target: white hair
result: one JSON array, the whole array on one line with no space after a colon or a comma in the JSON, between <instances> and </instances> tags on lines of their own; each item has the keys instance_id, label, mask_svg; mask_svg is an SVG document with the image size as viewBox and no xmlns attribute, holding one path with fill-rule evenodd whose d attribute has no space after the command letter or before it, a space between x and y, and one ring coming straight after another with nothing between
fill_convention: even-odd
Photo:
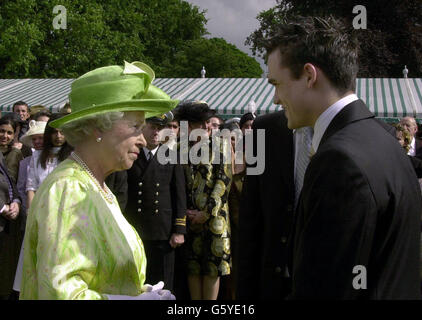
<instances>
[{"instance_id":1,"label":"white hair","mask_svg":"<svg viewBox=\"0 0 422 320\"><path fill-rule=\"evenodd\" d=\"M96 115L85 117L79 120L72 121L64 125L60 128L63 132L66 138L66 140L70 145L75 146L84 141L93 134L94 128L102 132L110 130L115 122L123 118L125 112L108 112L108 113Z\"/></svg>"}]
</instances>

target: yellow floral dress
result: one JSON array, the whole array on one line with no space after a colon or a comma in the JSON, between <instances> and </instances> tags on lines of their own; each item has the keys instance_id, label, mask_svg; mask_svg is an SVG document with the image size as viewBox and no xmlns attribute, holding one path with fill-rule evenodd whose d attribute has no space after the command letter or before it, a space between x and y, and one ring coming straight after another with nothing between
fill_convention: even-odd
<instances>
[{"instance_id":1,"label":"yellow floral dress","mask_svg":"<svg viewBox=\"0 0 422 320\"><path fill-rule=\"evenodd\" d=\"M196 164L184 165L187 189L187 207L190 209L196 209L205 213L207 217L207 221L202 224L193 224L188 221L187 227L186 244L186 255L188 270L188 275L196 275L221 276L230 274L231 266L230 224L228 204L228 197L230 189L232 176L231 161L224 161L226 155L230 152L230 148L228 144L221 142L219 163L214 163L215 153L210 152L209 162Z\"/></svg>"},{"instance_id":2,"label":"yellow floral dress","mask_svg":"<svg viewBox=\"0 0 422 320\"><path fill-rule=\"evenodd\" d=\"M135 230L124 218L115 197L108 203L101 194L99 188L87 173L75 162L69 159L62 162L42 183L35 196L28 215L25 238L22 282L20 299L108 299L104 294L138 296L145 281L146 259L142 242Z\"/></svg>"}]
</instances>

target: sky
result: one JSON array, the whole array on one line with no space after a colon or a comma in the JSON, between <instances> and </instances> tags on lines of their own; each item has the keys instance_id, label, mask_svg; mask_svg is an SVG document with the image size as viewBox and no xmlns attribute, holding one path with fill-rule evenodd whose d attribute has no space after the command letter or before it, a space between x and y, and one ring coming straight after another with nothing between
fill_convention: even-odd
<instances>
[{"instance_id":1,"label":"sky","mask_svg":"<svg viewBox=\"0 0 422 320\"><path fill-rule=\"evenodd\" d=\"M209 37L214 37L223 38L228 42L235 45L239 49L256 59L265 73L267 69L263 60L252 55L252 51L244 43L247 37L254 31L259 28L259 23L256 17L261 11L266 10L276 5L276 0L186 0L190 3L197 6L203 10L207 10L205 16L208 20L206 27L210 34Z\"/></svg>"}]
</instances>

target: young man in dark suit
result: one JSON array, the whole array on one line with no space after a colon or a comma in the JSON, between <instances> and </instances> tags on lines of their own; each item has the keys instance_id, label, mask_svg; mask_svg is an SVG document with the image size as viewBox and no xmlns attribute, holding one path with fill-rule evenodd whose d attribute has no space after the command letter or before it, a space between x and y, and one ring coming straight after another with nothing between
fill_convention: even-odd
<instances>
[{"instance_id":1,"label":"young man in dark suit","mask_svg":"<svg viewBox=\"0 0 422 320\"><path fill-rule=\"evenodd\" d=\"M267 42L268 64L268 81L275 86L275 103L283 105L290 129L312 126L314 130L312 142L313 154L306 172L289 245L289 270L292 276L292 291L289 298L294 299L420 299L419 261L421 198L419 186L411 163L395 139L374 120L374 116L363 102L354 94L356 77L358 69L358 46L353 34L334 18L299 17L283 23Z\"/></svg>"},{"instance_id":2,"label":"young man in dark suit","mask_svg":"<svg viewBox=\"0 0 422 320\"><path fill-rule=\"evenodd\" d=\"M175 255L175 248L183 244L186 231L186 194L184 173L180 164L162 164L158 158L160 154L159 149L163 147L159 140L159 132L166 125L166 118L153 117L147 119L143 134L147 144L140 153L132 168L127 171L128 181L128 201L125 214L128 221L135 227L143 242L147 260L146 283L154 284L163 281L166 289L173 290Z\"/></svg>"}]
</instances>

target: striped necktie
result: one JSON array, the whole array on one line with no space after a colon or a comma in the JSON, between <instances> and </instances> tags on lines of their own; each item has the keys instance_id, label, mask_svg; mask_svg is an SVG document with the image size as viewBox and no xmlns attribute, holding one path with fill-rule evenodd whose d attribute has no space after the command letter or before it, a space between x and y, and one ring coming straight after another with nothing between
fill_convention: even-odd
<instances>
[{"instance_id":1,"label":"striped necktie","mask_svg":"<svg viewBox=\"0 0 422 320\"><path fill-rule=\"evenodd\" d=\"M307 167L310 161L312 145L313 129L312 127L302 127L304 128L297 129L295 133L295 138L299 139L295 145L298 149L296 154L295 171L295 175L294 179L295 185L295 208L297 207L299 196L303 187L304 177Z\"/></svg>"}]
</instances>

